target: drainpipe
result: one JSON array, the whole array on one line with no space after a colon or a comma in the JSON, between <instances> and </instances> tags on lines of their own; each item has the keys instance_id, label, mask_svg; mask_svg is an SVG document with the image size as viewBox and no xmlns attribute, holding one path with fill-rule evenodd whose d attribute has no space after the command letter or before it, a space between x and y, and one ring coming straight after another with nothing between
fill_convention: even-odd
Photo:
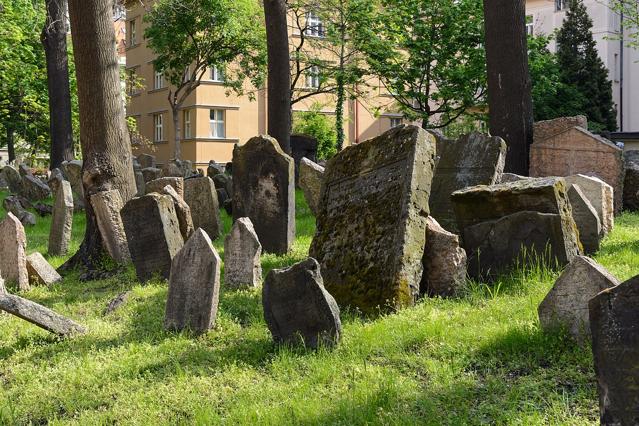
<instances>
[{"instance_id":1,"label":"drainpipe","mask_svg":"<svg viewBox=\"0 0 639 426\"><path fill-rule=\"evenodd\" d=\"M619 103L620 113L620 132L623 132L624 128L623 124L624 116L624 102L623 104L624 96L623 90L624 88L624 25L624 12L622 8L620 16L620 79L620 99Z\"/></svg>"}]
</instances>

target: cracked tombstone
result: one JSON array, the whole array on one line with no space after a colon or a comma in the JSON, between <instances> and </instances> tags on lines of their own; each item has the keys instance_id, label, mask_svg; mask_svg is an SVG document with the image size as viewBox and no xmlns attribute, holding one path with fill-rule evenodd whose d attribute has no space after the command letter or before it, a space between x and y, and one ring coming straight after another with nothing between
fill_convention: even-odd
<instances>
[{"instance_id":1,"label":"cracked tombstone","mask_svg":"<svg viewBox=\"0 0 639 426\"><path fill-rule=\"evenodd\" d=\"M13 214L9 212L4 220L0 224L0 270L4 279L10 282L15 283L20 291L26 291L30 289L26 260L26 251L27 243L26 236L23 225Z\"/></svg>"},{"instance_id":2,"label":"cracked tombstone","mask_svg":"<svg viewBox=\"0 0 639 426\"><path fill-rule=\"evenodd\" d=\"M225 240L224 251L224 282L226 286L232 288L253 287L257 287L262 279L262 273L260 260L262 248L257 235L249 218L239 218L233 225L232 229Z\"/></svg>"},{"instance_id":3,"label":"cracked tombstone","mask_svg":"<svg viewBox=\"0 0 639 426\"><path fill-rule=\"evenodd\" d=\"M109 191L104 191L91 195L90 202L93 207L97 222L103 242L103 246L114 261L120 264L127 264L131 259L126 235L121 215L121 211L124 206L119 190L111 190Z\"/></svg>"},{"instance_id":4,"label":"cracked tombstone","mask_svg":"<svg viewBox=\"0 0 639 426\"><path fill-rule=\"evenodd\" d=\"M223 231L217 194L213 181L206 176L185 179L184 200L190 209L194 229L201 228L206 231L208 236L214 240L221 235Z\"/></svg>"},{"instance_id":5,"label":"cracked tombstone","mask_svg":"<svg viewBox=\"0 0 639 426\"><path fill-rule=\"evenodd\" d=\"M48 253L53 256L65 256L68 252L69 246L71 239L71 234L72 228L74 207L73 200L73 195L70 183L64 180L57 193L53 210L52 219L49 237Z\"/></svg>"},{"instance_id":6,"label":"cracked tombstone","mask_svg":"<svg viewBox=\"0 0 639 426\"><path fill-rule=\"evenodd\" d=\"M188 205L172 186L166 184L161 193L170 196L173 201L179 223L181 233L185 242L188 240L195 230L192 219L191 209Z\"/></svg>"}]
</instances>

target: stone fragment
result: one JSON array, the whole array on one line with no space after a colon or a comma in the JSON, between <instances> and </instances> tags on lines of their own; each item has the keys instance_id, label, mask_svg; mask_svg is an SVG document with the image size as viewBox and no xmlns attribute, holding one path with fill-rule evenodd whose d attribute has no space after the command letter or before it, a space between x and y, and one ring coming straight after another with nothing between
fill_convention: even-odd
<instances>
[{"instance_id":1,"label":"stone fragment","mask_svg":"<svg viewBox=\"0 0 639 426\"><path fill-rule=\"evenodd\" d=\"M602 235L601 227L601 223L596 211L590 203L577 184L573 184L568 191L568 195L571 203L573 217L577 226L579 233L579 238L582 244L585 254L593 254L599 251L600 236Z\"/></svg>"},{"instance_id":2,"label":"stone fragment","mask_svg":"<svg viewBox=\"0 0 639 426\"><path fill-rule=\"evenodd\" d=\"M433 217L427 217L426 240L423 259L424 270L421 282L421 292L431 296L439 296L448 297L458 295L465 289L467 269L467 258L466 253L460 245L458 236L447 231L441 227Z\"/></svg>"},{"instance_id":3,"label":"stone fragment","mask_svg":"<svg viewBox=\"0 0 639 426\"><path fill-rule=\"evenodd\" d=\"M70 183L65 180L57 193L53 211L52 219L49 237L48 253L52 256L65 256L68 252L71 237L74 207L73 200L73 195Z\"/></svg>"},{"instance_id":4,"label":"stone fragment","mask_svg":"<svg viewBox=\"0 0 639 426\"><path fill-rule=\"evenodd\" d=\"M113 312L121 307L130 297L131 291L127 291L117 295L116 297L109 302L102 315L107 315Z\"/></svg>"},{"instance_id":5,"label":"stone fragment","mask_svg":"<svg viewBox=\"0 0 639 426\"><path fill-rule=\"evenodd\" d=\"M141 197L135 198L126 203L121 211L121 215L125 230L130 254L135 267L138 280L144 282L150 280L155 273L168 280L170 272L172 259L182 247L184 242L179 229L179 224L172 199L168 196L152 193Z\"/></svg>"},{"instance_id":6,"label":"stone fragment","mask_svg":"<svg viewBox=\"0 0 639 426\"><path fill-rule=\"evenodd\" d=\"M163 188L161 193L170 196L174 202L174 206L180 227L180 231L184 241L188 240L195 230L192 219L191 210L187 203L185 201L170 184Z\"/></svg>"},{"instance_id":7,"label":"stone fragment","mask_svg":"<svg viewBox=\"0 0 639 426\"><path fill-rule=\"evenodd\" d=\"M207 170L207 176L211 178L219 174L224 174L224 169L222 165L221 164L217 164L215 161L211 160L208 165Z\"/></svg>"},{"instance_id":8,"label":"stone fragment","mask_svg":"<svg viewBox=\"0 0 639 426\"><path fill-rule=\"evenodd\" d=\"M83 163L79 160L73 160L71 161L66 161L61 164L61 171L70 184L73 192L73 199L76 210L82 210L85 206L85 198L82 177L82 171Z\"/></svg>"},{"instance_id":9,"label":"stone fragment","mask_svg":"<svg viewBox=\"0 0 639 426\"><path fill-rule=\"evenodd\" d=\"M602 236L607 235L614 227L614 203L613 188L598 178L580 174L569 176L564 178L568 185L577 184L596 211L600 219L602 228Z\"/></svg>"},{"instance_id":10,"label":"stone fragment","mask_svg":"<svg viewBox=\"0 0 639 426\"><path fill-rule=\"evenodd\" d=\"M26 164L25 163L21 163L19 166L18 170L21 177L23 178L27 176L33 176L33 174L30 167Z\"/></svg>"},{"instance_id":11,"label":"stone fragment","mask_svg":"<svg viewBox=\"0 0 639 426\"><path fill-rule=\"evenodd\" d=\"M304 261L285 269L272 269L267 276L263 287L262 296L263 308L266 322L275 342L281 344L302 344L308 348L316 349L321 346L333 347L340 341L341 332L340 310L335 300L324 287L319 263L314 259L310 258Z\"/></svg>"},{"instance_id":12,"label":"stone fragment","mask_svg":"<svg viewBox=\"0 0 639 426\"><path fill-rule=\"evenodd\" d=\"M290 138L291 146L291 155L295 164L295 182L299 184L301 162L304 157L313 162L317 162L318 140L310 135L298 134L292 134Z\"/></svg>"},{"instance_id":13,"label":"stone fragment","mask_svg":"<svg viewBox=\"0 0 639 426\"><path fill-rule=\"evenodd\" d=\"M219 174L212 177L216 189L224 189L230 197L233 194L232 177L228 175L224 174Z\"/></svg>"},{"instance_id":14,"label":"stone fragment","mask_svg":"<svg viewBox=\"0 0 639 426\"><path fill-rule=\"evenodd\" d=\"M32 175L27 175L22 178L22 195L31 201L37 201L46 199L51 195L51 191L49 187L43 182L38 178L37 178Z\"/></svg>"},{"instance_id":15,"label":"stone fragment","mask_svg":"<svg viewBox=\"0 0 639 426\"><path fill-rule=\"evenodd\" d=\"M523 180L528 179L528 177L510 173L503 173L501 176L501 181L498 183L504 183L515 182Z\"/></svg>"},{"instance_id":16,"label":"stone fragment","mask_svg":"<svg viewBox=\"0 0 639 426\"><path fill-rule=\"evenodd\" d=\"M631 211L635 211L639 210L639 198L637 194L639 190L639 150L630 150L623 153L624 154L625 174L623 194L623 209Z\"/></svg>"},{"instance_id":17,"label":"stone fragment","mask_svg":"<svg viewBox=\"0 0 639 426\"><path fill-rule=\"evenodd\" d=\"M308 253L320 263L326 288L340 304L355 307L367 315L412 305L418 296L423 267L422 263L430 187L434 169L436 142L432 135L415 126L398 126L378 137L346 148L327 162L317 218L317 230ZM264 246L264 238L257 233Z\"/></svg>"},{"instance_id":18,"label":"stone fragment","mask_svg":"<svg viewBox=\"0 0 639 426\"><path fill-rule=\"evenodd\" d=\"M192 162L187 160L181 161L183 160L172 159L165 163L162 168L162 177L181 177L183 178L190 177L192 173Z\"/></svg>"},{"instance_id":19,"label":"stone fragment","mask_svg":"<svg viewBox=\"0 0 639 426\"><path fill-rule=\"evenodd\" d=\"M322 182L325 169L307 158L302 158L299 164L299 185L303 192L308 205L312 213L316 216L319 209L318 205L320 196Z\"/></svg>"},{"instance_id":20,"label":"stone fragment","mask_svg":"<svg viewBox=\"0 0 639 426\"><path fill-rule=\"evenodd\" d=\"M12 283L17 284L19 291L26 291L30 289L26 261L26 249L27 243L26 236L23 225L13 214L9 212L4 220L0 224L0 270L4 279Z\"/></svg>"},{"instance_id":21,"label":"stone fragment","mask_svg":"<svg viewBox=\"0 0 639 426\"><path fill-rule=\"evenodd\" d=\"M172 262L164 325L166 329L179 331L187 329L197 333L205 332L214 326L217 314L219 297L221 260L210 239L203 229L199 228L185 244L183 248L176 254Z\"/></svg>"},{"instance_id":22,"label":"stone fragment","mask_svg":"<svg viewBox=\"0 0 639 426\"><path fill-rule=\"evenodd\" d=\"M36 217L31 213L26 210L18 196L11 195L6 197L3 201L3 206L6 211L14 214L20 221L24 226L34 226L36 223Z\"/></svg>"},{"instance_id":23,"label":"stone fragment","mask_svg":"<svg viewBox=\"0 0 639 426\"><path fill-rule=\"evenodd\" d=\"M31 285L42 285L49 286L62 280L62 277L56 271L38 251L26 257L27 269Z\"/></svg>"},{"instance_id":24,"label":"stone fragment","mask_svg":"<svg viewBox=\"0 0 639 426\"><path fill-rule=\"evenodd\" d=\"M8 165L3 168L3 174L8 185L9 189L12 194L20 194L22 189L22 178L19 172L12 166Z\"/></svg>"},{"instance_id":25,"label":"stone fragment","mask_svg":"<svg viewBox=\"0 0 639 426\"><path fill-rule=\"evenodd\" d=\"M161 193L163 192L164 187L168 185L172 186L180 197L184 198L184 192L185 182L182 177L164 177L146 183L146 193L148 194L152 192Z\"/></svg>"},{"instance_id":26,"label":"stone fragment","mask_svg":"<svg viewBox=\"0 0 639 426\"><path fill-rule=\"evenodd\" d=\"M262 250L262 247L252 224L249 218L240 218L235 221L230 232L225 239L224 252L224 283L228 288L257 287L262 279L262 275L260 259Z\"/></svg>"},{"instance_id":27,"label":"stone fragment","mask_svg":"<svg viewBox=\"0 0 639 426\"><path fill-rule=\"evenodd\" d=\"M137 159L142 169L149 168L156 168L156 157L152 155L143 153L139 155L138 155Z\"/></svg>"},{"instance_id":28,"label":"stone fragment","mask_svg":"<svg viewBox=\"0 0 639 426\"><path fill-rule=\"evenodd\" d=\"M45 204L41 202L38 202L33 205L34 210L40 215L38 216L45 217L53 214L53 208L51 205Z\"/></svg>"},{"instance_id":29,"label":"stone fragment","mask_svg":"<svg viewBox=\"0 0 639 426\"><path fill-rule=\"evenodd\" d=\"M220 214L220 207L218 201L217 194L212 180L208 177L196 177L185 180L184 199L190 208L193 225L194 229L201 228L206 231L208 236L214 240L222 234L223 230Z\"/></svg>"},{"instance_id":30,"label":"stone fragment","mask_svg":"<svg viewBox=\"0 0 639 426\"><path fill-rule=\"evenodd\" d=\"M140 171L142 172L145 183L147 183L160 178L162 173L162 170L158 168L144 168Z\"/></svg>"},{"instance_id":31,"label":"stone fragment","mask_svg":"<svg viewBox=\"0 0 639 426\"><path fill-rule=\"evenodd\" d=\"M127 264L131 259L129 251L127 239L121 215L121 211L124 207L124 203L118 190L111 190L96 193L91 196L90 201L95 213L99 230L102 237L103 245L110 256L114 261L120 264Z\"/></svg>"}]
</instances>

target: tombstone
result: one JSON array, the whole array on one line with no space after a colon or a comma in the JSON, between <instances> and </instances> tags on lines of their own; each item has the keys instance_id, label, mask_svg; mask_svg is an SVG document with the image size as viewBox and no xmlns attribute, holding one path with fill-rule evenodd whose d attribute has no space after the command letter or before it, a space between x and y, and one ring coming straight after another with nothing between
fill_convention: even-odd
<instances>
[{"instance_id":1,"label":"tombstone","mask_svg":"<svg viewBox=\"0 0 639 426\"><path fill-rule=\"evenodd\" d=\"M216 191L212 180L208 177L196 177L185 180L184 199L190 208L194 229L200 228L204 229L212 240L216 239L223 233L223 227L220 216L220 209Z\"/></svg>"},{"instance_id":2,"label":"tombstone","mask_svg":"<svg viewBox=\"0 0 639 426\"><path fill-rule=\"evenodd\" d=\"M49 286L62 280L62 278L58 273L38 251L26 257L27 270L30 282L33 285L42 285Z\"/></svg>"},{"instance_id":3,"label":"tombstone","mask_svg":"<svg viewBox=\"0 0 639 426\"><path fill-rule=\"evenodd\" d=\"M287 253L291 248L295 238L295 199L294 166L293 159L284 153L275 139L267 136L260 136L250 139L245 145L235 145L233 153L233 175L234 189L232 195L232 208L234 220L244 217L249 217L252 223L265 251L280 255Z\"/></svg>"},{"instance_id":4,"label":"tombstone","mask_svg":"<svg viewBox=\"0 0 639 426\"><path fill-rule=\"evenodd\" d=\"M579 174L570 176L564 178L568 185L577 184L583 193L595 209L601 222L602 230L602 237L608 234L614 227L614 203L613 188L598 178Z\"/></svg>"},{"instance_id":5,"label":"tombstone","mask_svg":"<svg viewBox=\"0 0 639 426\"><path fill-rule=\"evenodd\" d=\"M519 175L511 173L502 173L500 182L498 183L506 183L519 181L524 180L530 178L528 177Z\"/></svg>"},{"instance_id":6,"label":"tombstone","mask_svg":"<svg viewBox=\"0 0 639 426\"><path fill-rule=\"evenodd\" d=\"M55 169L51 171L51 173L50 177L47 182L49 187L51 190L54 199L58 190L61 185L61 182L65 180L64 176L59 168L55 168Z\"/></svg>"},{"instance_id":7,"label":"tombstone","mask_svg":"<svg viewBox=\"0 0 639 426\"><path fill-rule=\"evenodd\" d=\"M137 161L139 162L140 166L142 169L149 168L156 168L156 157L152 155L143 153L139 155L138 154Z\"/></svg>"},{"instance_id":8,"label":"tombstone","mask_svg":"<svg viewBox=\"0 0 639 426\"><path fill-rule=\"evenodd\" d=\"M73 200L73 195L70 183L67 181L63 181L61 186L56 195L49 237L48 253L52 256L65 256L68 252L71 237L74 207Z\"/></svg>"},{"instance_id":9,"label":"tombstone","mask_svg":"<svg viewBox=\"0 0 639 426\"><path fill-rule=\"evenodd\" d=\"M0 224L0 270L4 279L10 282L15 283L20 291L26 291L30 289L26 262L26 249L27 243L26 236L23 225L13 214L9 212L4 220Z\"/></svg>"},{"instance_id":10,"label":"tombstone","mask_svg":"<svg viewBox=\"0 0 639 426\"><path fill-rule=\"evenodd\" d=\"M13 166L7 165L2 170L9 188L10 192L13 194L17 194L21 193L22 187L22 178L17 170Z\"/></svg>"},{"instance_id":11,"label":"tombstone","mask_svg":"<svg viewBox=\"0 0 639 426\"><path fill-rule=\"evenodd\" d=\"M319 260L326 288L340 304L357 308L367 315L411 305L417 299L423 268L422 262L427 217L429 212L428 202L435 161L435 137L416 126L399 126L374 139L348 147L329 160L324 177L317 218L317 229L309 251L311 257Z\"/></svg>"},{"instance_id":12,"label":"tombstone","mask_svg":"<svg viewBox=\"0 0 639 426\"><path fill-rule=\"evenodd\" d=\"M20 221L24 226L34 226L36 223L36 219L34 215L26 210L21 202L20 197L12 195L6 197L3 201L3 206L6 211L14 214Z\"/></svg>"},{"instance_id":13,"label":"tombstone","mask_svg":"<svg viewBox=\"0 0 639 426\"><path fill-rule=\"evenodd\" d=\"M592 338L592 348L599 393L600 419L602 425L636 425L639 405L639 337L639 276L600 293L589 302L589 316Z\"/></svg>"},{"instance_id":14,"label":"tombstone","mask_svg":"<svg viewBox=\"0 0 639 426\"><path fill-rule=\"evenodd\" d=\"M47 199L51 195L51 191L49 187L43 182L38 178L37 178L32 175L27 175L22 178L22 190L21 194L29 200L32 201L38 201Z\"/></svg>"},{"instance_id":15,"label":"tombstone","mask_svg":"<svg viewBox=\"0 0 639 426\"><path fill-rule=\"evenodd\" d=\"M163 192L164 187L168 185L172 186L180 197L184 198L184 192L185 182L182 177L163 177L146 183L146 193L148 194L152 192L161 193Z\"/></svg>"},{"instance_id":16,"label":"tombstone","mask_svg":"<svg viewBox=\"0 0 639 426\"><path fill-rule=\"evenodd\" d=\"M180 232L184 240L187 241L195 230L192 219L191 210L187 203L185 201L172 186L168 185L163 188L161 194L170 196L173 201L180 228Z\"/></svg>"},{"instance_id":17,"label":"tombstone","mask_svg":"<svg viewBox=\"0 0 639 426\"><path fill-rule=\"evenodd\" d=\"M130 254L135 267L138 280L142 282L149 281L155 273L168 280L170 272L172 259L182 247L184 242L179 229L179 224L172 199L168 196L152 193L141 197L135 198L127 202L121 211L121 215L125 230Z\"/></svg>"},{"instance_id":18,"label":"tombstone","mask_svg":"<svg viewBox=\"0 0 639 426\"><path fill-rule=\"evenodd\" d=\"M207 176L211 178L219 174L224 174L224 169L222 165L221 164L217 164L214 160L211 160L208 165L207 170Z\"/></svg>"},{"instance_id":19,"label":"tombstone","mask_svg":"<svg viewBox=\"0 0 639 426\"><path fill-rule=\"evenodd\" d=\"M341 332L340 310L335 300L324 287L319 263L314 259L310 258L288 268L271 270L267 276L262 291L262 303L266 322L275 342L279 344L303 344L306 348L316 349L321 346L333 347L340 341Z\"/></svg>"},{"instance_id":20,"label":"tombstone","mask_svg":"<svg viewBox=\"0 0 639 426\"><path fill-rule=\"evenodd\" d=\"M232 160L231 162L227 162L225 165L225 173L232 176L233 166Z\"/></svg>"},{"instance_id":21,"label":"tombstone","mask_svg":"<svg viewBox=\"0 0 639 426\"><path fill-rule=\"evenodd\" d=\"M460 245L458 236L447 231L439 225L433 217L427 217L426 241L423 258L424 270L421 281L421 292L431 297L436 296L449 297L458 295L464 291L466 287L467 261L466 253Z\"/></svg>"},{"instance_id":22,"label":"tombstone","mask_svg":"<svg viewBox=\"0 0 639 426\"><path fill-rule=\"evenodd\" d=\"M540 324L543 329L548 330L564 327L577 342L582 342L590 337L590 328L588 314L588 302L600 292L619 284L618 280L610 274L607 270L590 258L577 255L559 277L551 290L540 304L538 310Z\"/></svg>"},{"instance_id":23,"label":"tombstone","mask_svg":"<svg viewBox=\"0 0 639 426\"><path fill-rule=\"evenodd\" d=\"M229 199L229 197L225 189L221 188L223 189L216 189L217 196L219 205L223 205L225 201Z\"/></svg>"},{"instance_id":24,"label":"tombstone","mask_svg":"<svg viewBox=\"0 0 639 426\"><path fill-rule=\"evenodd\" d=\"M73 199L76 210L84 209L85 203L85 198L82 177L82 170L83 164L81 160L64 161L60 167L63 174L70 184L73 192Z\"/></svg>"},{"instance_id":25,"label":"tombstone","mask_svg":"<svg viewBox=\"0 0 639 426\"><path fill-rule=\"evenodd\" d=\"M299 185L303 192L309 208L315 217L319 209L318 205L320 196L322 182L325 169L307 158L302 158L299 164Z\"/></svg>"},{"instance_id":26,"label":"tombstone","mask_svg":"<svg viewBox=\"0 0 639 426\"><path fill-rule=\"evenodd\" d=\"M224 189L231 198L233 193L232 177L228 175L224 174L217 174L212 179L217 190L218 189Z\"/></svg>"},{"instance_id":27,"label":"tombstone","mask_svg":"<svg viewBox=\"0 0 639 426\"><path fill-rule=\"evenodd\" d=\"M298 183L299 179L300 166L302 158L306 158L313 162L317 162L318 140L312 136L301 134L293 134L290 136L291 148L291 155L293 158L295 165L295 182Z\"/></svg>"},{"instance_id":28,"label":"tombstone","mask_svg":"<svg viewBox=\"0 0 639 426\"><path fill-rule=\"evenodd\" d=\"M504 169L507 146L503 139L496 137L491 137L477 132L473 132L454 141L440 142L437 153L439 160L435 169L429 203L431 214L442 227L450 231L457 231L455 219L450 198L451 194L457 190L476 185L491 185L499 182Z\"/></svg>"},{"instance_id":29,"label":"tombstone","mask_svg":"<svg viewBox=\"0 0 639 426\"><path fill-rule=\"evenodd\" d=\"M639 210L639 197L636 195L639 190L639 150L629 150L624 153L625 175L623 191L623 209L631 211L635 211Z\"/></svg>"},{"instance_id":30,"label":"tombstone","mask_svg":"<svg viewBox=\"0 0 639 426\"><path fill-rule=\"evenodd\" d=\"M571 203L573 217L579 232L579 238L583 246L584 253L588 255L593 254L599 251L600 244L600 236L602 235L600 219L595 209L590 203L577 184L573 184L568 191L568 195Z\"/></svg>"},{"instance_id":31,"label":"tombstone","mask_svg":"<svg viewBox=\"0 0 639 426\"><path fill-rule=\"evenodd\" d=\"M18 170L21 177L23 178L27 176L33 176L33 174L30 167L27 164L23 163L19 165Z\"/></svg>"},{"instance_id":32,"label":"tombstone","mask_svg":"<svg viewBox=\"0 0 639 426\"><path fill-rule=\"evenodd\" d=\"M143 176L145 183L147 183L160 178L162 173L162 170L158 168L142 168L141 172Z\"/></svg>"},{"instance_id":33,"label":"tombstone","mask_svg":"<svg viewBox=\"0 0 639 426\"><path fill-rule=\"evenodd\" d=\"M262 279L262 273L260 260L262 247L252 224L249 218L239 218L233 225L232 229L225 239L224 252L224 269L225 267L224 280L225 286L231 288L258 287Z\"/></svg>"},{"instance_id":34,"label":"tombstone","mask_svg":"<svg viewBox=\"0 0 639 426\"><path fill-rule=\"evenodd\" d=\"M127 239L121 215L121 211L124 207L124 203L118 190L112 190L95 193L91 196L90 201L93 207L99 229L101 234L104 247L112 259L119 264L127 264L131 259L129 251Z\"/></svg>"},{"instance_id":35,"label":"tombstone","mask_svg":"<svg viewBox=\"0 0 639 426\"><path fill-rule=\"evenodd\" d=\"M580 127L584 129L588 128L587 116L581 115L571 117L562 117L549 120L534 122L534 143L541 142L554 136L576 127Z\"/></svg>"},{"instance_id":36,"label":"tombstone","mask_svg":"<svg viewBox=\"0 0 639 426\"><path fill-rule=\"evenodd\" d=\"M162 177L181 177L183 178L191 176L192 165L192 161L184 160L171 159L163 165L162 170Z\"/></svg>"}]
</instances>

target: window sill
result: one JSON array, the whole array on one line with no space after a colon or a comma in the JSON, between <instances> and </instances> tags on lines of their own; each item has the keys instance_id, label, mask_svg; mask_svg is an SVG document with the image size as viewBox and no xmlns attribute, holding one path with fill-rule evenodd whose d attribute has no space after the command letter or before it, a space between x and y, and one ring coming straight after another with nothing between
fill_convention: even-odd
<instances>
[{"instance_id":1,"label":"window sill","mask_svg":"<svg viewBox=\"0 0 639 426\"><path fill-rule=\"evenodd\" d=\"M128 51L136 48L140 46L142 44L138 42L139 43L131 44L127 44L125 51Z\"/></svg>"},{"instance_id":2,"label":"window sill","mask_svg":"<svg viewBox=\"0 0 639 426\"><path fill-rule=\"evenodd\" d=\"M150 90L147 93L151 94L154 93L160 92L168 90L168 87L161 87L163 88L158 88Z\"/></svg>"},{"instance_id":3,"label":"window sill","mask_svg":"<svg viewBox=\"0 0 639 426\"><path fill-rule=\"evenodd\" d=\"M168 141L166 140L163 140L159 141L153 141L153 144L161 145L164 144L168 144Z\"/></svg>"},{"instance_id":4,"label":"window sill","mask_svg":"<svg viewBox=\"0 0 639 426\"><path fill-rule=\"evenodd\" d=\"M204 80L200 82L203 85L209 85L222 86L226 83L223 81L208 80Z\"/></svg>"}]
</instances>

